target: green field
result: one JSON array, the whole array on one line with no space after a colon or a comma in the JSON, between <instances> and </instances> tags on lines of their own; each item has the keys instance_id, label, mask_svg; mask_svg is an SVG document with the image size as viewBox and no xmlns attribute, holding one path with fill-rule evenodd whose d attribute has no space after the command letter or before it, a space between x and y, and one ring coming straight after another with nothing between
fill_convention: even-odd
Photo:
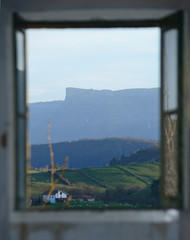
<instances>
[{"instance_id":1,"label":"green field","mask_svg":"<svg viewBox=\"0 0 190 240\"><path fill-rule=\"evenodd\" d=\"M98 186L100 185L89 178L85 176L82 174L80 173L83 171L79 170L66 170L64 171L57 171L57 173L61 174L63 177L68 179L71 184L75 184L81 182L82 182L88 185L93 186Z\"/></svg>"},{"instance_id":2,"label":"green field","mask_svg":"<svg viewBox=\"0 0 190 240\"><path fill-rule=\"evenodd\" d=\"M108 167L95 168L83 169L81 171L92 177L102 183L109 187L115 187L120 184L124 186L126 188L130 188L134 186L138 186L142 188L144 188L148 185L152 183L152 181L160 177L160 165L157 163L142 163L140 164L131 164L126 166Z\"/></svg>"},{"instance_id":3,"label":"green field","mask_svg":"<svg viewBox=\"0 0 190 240\"><path fill-rule=\"evenodd\" d=\"M114 188L120 185L126 189L129 189L134 187L138 187L142 189L149 187L153 180L158 179L160 175L160 163L142 163L138 164L132 164L125 166L110 167L88 168L84 169L68 170L63 171L59 170L56 172L61 175L70 182L70 186L64 185L61 181L56 184L55 189L62 189L68 192L74 189L76 190L80 185L81 188L87 186L91 187L95 187L98 191L102 192L109 188ZM32 197L36 197L40 196L45 191L49 189L50 185L50 178L51 174L46 170L29 170L30 180L30 190Z\"/></svg>"},{"instance_id":4,"label":"green field","mask_svg":"<svg viewBox=\"0 0 190 240\"><path fill-rule=\"evenodd\" d=\"M135 206L125 203L126 204L118 203L106 203L102 201L86 202L79 202L79 203L75 201L73 202L69 202L66 204L61 203L49 204L45 205L45 209L47 210L50 209L57 209L61 210L76 209L80 210L87 209L96 209L94 210L101 209L132 209L136 208ZM39 206L35 207L31 207L31 211L33 209L42 209L42 206Z\"/></svg>"}]
</instances>

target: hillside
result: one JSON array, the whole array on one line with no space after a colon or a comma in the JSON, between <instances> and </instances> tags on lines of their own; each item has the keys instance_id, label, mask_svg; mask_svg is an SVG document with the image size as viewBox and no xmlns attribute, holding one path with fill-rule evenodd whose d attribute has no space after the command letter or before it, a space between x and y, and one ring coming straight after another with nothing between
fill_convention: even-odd
<instances>
[{"instance_id":1,"label":"hillside","mask_svg":"<svg viewBox=\"0 0 190 240\"><path fill-rule=\"evenodd\" d=\"M126 189L130 189L135 187L140 189L144 189L150 185L154 180L159 178L160 174L160 163L145 163L143 164L133 164L126 166L111 167L89 168L77 170L66 170L63 172L59 170L57 173L62 174L63 177L68 179L72 186L65 185L60 180L56 186L57 190L59 188L65 189L65 191L77 191L77 189L81 188L86 185L95 187L101 192L108 188L115 188L119 185L121 185ZM30 183L32 196L38 197L40 194L48 189L50 185L50 172L46 171L37 171L29 170L31 185Z\"/></svg>"},{"instance_id":2,"label":"hillside","mask_svg":"<svg viewBox=\"0 0 190 240\"><path fill-rule=\"evenodd\" d=\"M147 89L131 89L114 91L108 90L99 90L85 89L67 88L65 101L44 102L34 103L30 104L29 110L30 110L29 126L30 136L30 142L33 144L47 143L47 133L48 119L51 119L51 139L53 143L59 142L70 141L89 138L127 137L149 139L159 139L159 88Z\"/></svg>"},{"instance_id":3,"label":"hillside","mask_svg":"<svg viewBox=\"0 0 190 240\"><path fill-rule=\"evenodd\" d=\"M108 187L112 188L118 186L116 185L121 185L128 189L135 186L139 186L140 188L144 188L150 184L151 184L153 180L158 178L160 173L159 171L160 165L156 163L146 163L142 164L133 164L126 166L111 167L93 168L83 169L81 170L89 176L97 180Z\"/></svg>"},{"instance_id":4,"label":"hillside","mask_svg":"<svg viewBox=\"0 0 190 240\"><path fill-rule=\"evenodd\" d=\"M154 162L159 162L160 156L160 149L158 145L145 149L136 151L136 152L128 156L124 156L124 154L120 159L114 158L110 161L110 166L125 165L133 163L137 163Z\"/></svg>"},{"instance_id":5,"label":"hillside","mask_svg":"<svg viewBox=\"0 0 190 240\"><path fill-rule=\"evenodd\" d=\"M69 158L68 164L70 168L80 168L99 167L109 165L110 161L114 158L119 158L123 155L127 156L141 149L146 149L153 146L158 145L158 142L153 140L138 139L128 138L106 138L104 139L88 139L76 141L57 143L52 144L54 156L54 164L58 163L60 166L64 165L64 161L65 157ZM32 145L31 150L31 166L35 168L45 167L50 165L50 157L48 144L41 144L39 145Z\"/></svg>"}]
</instances>

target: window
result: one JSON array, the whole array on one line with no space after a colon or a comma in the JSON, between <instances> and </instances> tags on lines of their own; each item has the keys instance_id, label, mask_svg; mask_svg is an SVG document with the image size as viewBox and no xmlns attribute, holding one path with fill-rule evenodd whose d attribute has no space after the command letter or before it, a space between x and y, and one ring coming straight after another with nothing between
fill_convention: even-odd
<instances>
[{"instance_id":1,"label":"window","mask_svg":"<svg viewBox=\"0 0 190 240\"><path fill-rule=\"evenodd\" d=\"M161 140L162 148L162 163L163 185L162 189L163 199L163 205L168 206L175 206L182 207L183 203L183 198L182 200L183 192L182 176L183 158L183 86L183 42L182 15L180 16L181 13L172 17L169 25L162 28L162 85L162 96L161 94L162 102L162 136Z\"/></svg>"},{"instance_id":2,"label":"window","mask_svg":"<svg viewBox=\"0 0 190 240\"><path fill-rule=\"evenodd\" d=\"M183 131L182 127L183 115L183 91L182 93L183 85L183 43L182 45L183 37L183 13L179 12L168 17L150 21L145 20L135 21L134 20L130 21L123 20L119 21L69 21L45 22L41 21L37 22L33 21L27 21L15 15L15 55L16 97L16 121L17 137L16 141L17 159L17 175L16 208L20 209L25 208L26 196L25 178L27 149L26 147L27 131L27 124L26 85L25 33L25 29L29 28L46 27L51 28L55 27L64 28L70 27L71 28L93 28L102 27L106 28L113 27L150 27L156 26L161 28L161 114L161 150L162 182L162 207L175 207L179 208L183 206L182 170L183 160Z\"/></svg>"}]
</instances>

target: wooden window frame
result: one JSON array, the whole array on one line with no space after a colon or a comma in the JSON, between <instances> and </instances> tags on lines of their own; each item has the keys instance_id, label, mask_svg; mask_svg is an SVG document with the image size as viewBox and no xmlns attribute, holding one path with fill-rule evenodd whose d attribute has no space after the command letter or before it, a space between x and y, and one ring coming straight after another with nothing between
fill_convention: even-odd
<instances>
[{"instance_id":1,"label":"wooden window frame","mask_svg":"<svg viewBox=\"0 0 190 240\"><path fill-rule=\"evenodd\" d=\"M45 20L27 20L21 16L23 14L14 13L13 18L13 36L14 56L15 90L16 88L15 101L15 128L16 132L15 136L16 164L16 173L15 210L27 210L26 205L26 186L27 178L26 174L27 152L27 122L28 110L26 96L26 73L27 69L26 60L26 45L25 30L35 28L58 28L62 29L67 28L111 28L124 27L128 28L149 27L161 27L161 190L161 202L162 208L169 208L173 207L178 209L182 209L184 205L184 191L183 182L184 166L183 121L183 84L184 52L183 48L184 36L184 11L179 11L166 17L162 17L157 19L129 20L123 20L119 19L111 20L94 19L90 20L62 20L64 21L57 20L53 21ZM163 129L163 120L164 116L163 105L163 50L163 34L166 28L176 28L178 32L178 108L177 112L178 116L178 158L177 162L178 166L177 171L178 179L178 195L175 197L166 196L163 191L164 187L164 181L166 173L163 162L164 153L163 138L164 140ZM25 112L19 112L19 78L17 66L18 59L17 58L18 54L17 49L17 37L16 35L19 31L23 36L23 56L24 66L22 80L23 84L25 108ZM21 118L24 123L25 132L21 135L18 129L18 123Z\"/></svg>"}]
</instances>

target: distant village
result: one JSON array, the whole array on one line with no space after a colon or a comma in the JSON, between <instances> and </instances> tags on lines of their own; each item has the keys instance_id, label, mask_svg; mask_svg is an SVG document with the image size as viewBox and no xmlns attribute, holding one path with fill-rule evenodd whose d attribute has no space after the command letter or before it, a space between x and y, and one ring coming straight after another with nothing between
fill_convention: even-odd
<instances>
[{"instance_id":1,"label":"distant village","mask_svg":"<svg viewBox=\"0 0 190 240\"><path fill-rule=\"evenodd\" d=\"M47 203L51 204L58 203L64 203L68 201L79 201L77 202L83 201L92 202L96 200L91 196L89 195L76 195L74 196L70 195L64 191L62 190L54 190L50 192L50 190L48 190L42 193L42 203L46 202ZM31 197L30 205L33 205L33 200Z\"/></svg>"}]
</instances>

